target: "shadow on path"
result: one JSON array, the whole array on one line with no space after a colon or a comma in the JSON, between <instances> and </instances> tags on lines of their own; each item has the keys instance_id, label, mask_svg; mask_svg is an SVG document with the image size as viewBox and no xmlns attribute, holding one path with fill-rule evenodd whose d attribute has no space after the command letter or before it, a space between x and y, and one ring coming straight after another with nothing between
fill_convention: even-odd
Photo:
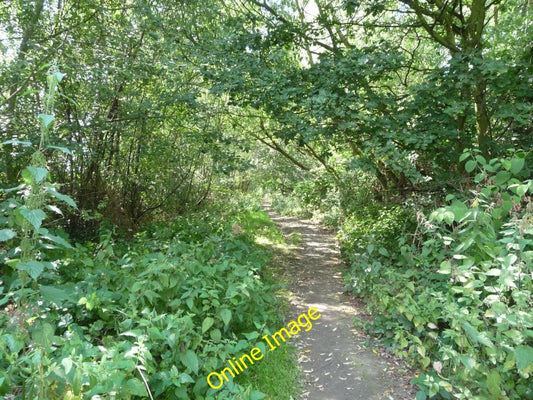
<instances>
[{"instance_id":1,"label":"shadow on path","mask_svg":"<svg viewBox=\"0 0 533 400\"><path fill-rule=\"evenodd\" d=\"M350 302L353 298L343 293L343 279L340 271L342 267L334 235L313 222L289 217L279 217L267 204L263 206L270 217L286 235L297 233L301 234L301 241L297 250L290 262L284 263L287 267L285 272L292 283L288 286L291 292L292 314L289 319L294 319L312 307L317 308L321 314L320 320L314 321L312 329L307 332L302 332L293 339L299 350L299 364L304 374L304 385L303 400L349 400L414 399L414 392L407 379L396 372L398 365L390 359L380 356L364 345L366 337L355 331L352 319L358 312Z\"/></svg>"}]
</instances>

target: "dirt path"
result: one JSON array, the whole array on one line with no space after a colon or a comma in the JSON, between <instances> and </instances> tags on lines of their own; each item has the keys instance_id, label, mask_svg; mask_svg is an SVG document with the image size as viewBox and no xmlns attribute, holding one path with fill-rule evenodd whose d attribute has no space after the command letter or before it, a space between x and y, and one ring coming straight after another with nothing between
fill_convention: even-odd
<instances>
[{"instance_id":1,"label":"dirt path","mask_svg":"<svg viewBox=\"0 0 533 400\"><path fill-rule=\"evenodd\" d=\"M352 297L343 293L342 266L334 235L313 222L289 217L279 217L266 204L265 208L271 218L281 229L285 235L301 235L299 246L292 259L285 263L286 267L285 274L290 282L291 300L293 307L292 319L312 307L316 307L321 312L321 318L313 323L312 329L295 337L294 342L299 349L299 363L304 375L303 400L401 400L414 398L414 389L408 385L408 378L398 373L399 365L393 358L385 356L368 346L368 337L354 329L353 318L359 312Z\"/></svg>"}]
</instances>

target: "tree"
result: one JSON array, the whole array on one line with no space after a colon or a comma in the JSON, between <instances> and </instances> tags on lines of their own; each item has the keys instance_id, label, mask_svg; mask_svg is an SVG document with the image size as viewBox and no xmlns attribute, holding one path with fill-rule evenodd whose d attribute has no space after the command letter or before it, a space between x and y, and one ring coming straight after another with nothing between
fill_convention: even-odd
<instances>
[{"instance_id":1,"label":"tree","mask_svg":"<svg viewBox=\"0 0 533 400\"><path fill-rule=\"evenodd\" d=\"M406 5L413 9L418 21L434 41L449 50L452 57L461 59L463 70L467 71L475 58L483 59L483 33L488 13L501 1L477 0L472 0L468 2L459 0L446 1L436 0L428 0L423 2L418 0L400 0ZM478 69L474 69L470 72L474 78L473 88L461 87L461 97L472 97L474 102L476 121L478 146L484 154L488 154L491 135L490 121L487 109L486 94L487 86Z\"/></svg>"}]
</instances>

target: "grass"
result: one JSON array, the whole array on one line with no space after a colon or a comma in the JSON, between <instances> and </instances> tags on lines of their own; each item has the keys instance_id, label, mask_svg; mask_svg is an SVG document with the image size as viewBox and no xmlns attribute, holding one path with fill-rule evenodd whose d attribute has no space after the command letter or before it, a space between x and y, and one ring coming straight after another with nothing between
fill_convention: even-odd
<instances>
[{"instance_id":1,"label":"grass","mask_svg":"<svg viewBox=\"0 0 533 400\"><path fill-rule=\"evenodd\" d=\"M246 374L241 374L234 380L244 386L250 385L257 390L261 391L267 395L265 399L272 400L287 400L299 398L300 386L300 372L295 357L296 348L290 344L283 344L272 351L268 351L265 355L263 359L253 365L253 368L249 368Z\"/></svg>"},{"instance_id":2,"label":"grass","mask_svg":"<svg viewBox=\"0 0 533 400\"><path fill-rule=\"evenodd\" d=\"M241 214L238 222L241 228L246 232L254 236L257 242L262 243L271 243L277 245L283 245L285 242L283 235L269 217L267 213L259 208L254 210L247 210Z\"/></svg>"}]
</instances>

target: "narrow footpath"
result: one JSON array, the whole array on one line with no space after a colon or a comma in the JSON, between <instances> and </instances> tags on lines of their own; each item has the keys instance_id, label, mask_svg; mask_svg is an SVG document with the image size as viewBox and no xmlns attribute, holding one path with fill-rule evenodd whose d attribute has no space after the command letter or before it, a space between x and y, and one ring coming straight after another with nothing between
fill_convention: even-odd
<instances>
[{"instance_id":1,"label":"narrow footpath","mask_svg":"<svg viewBox=\"0 0 533 400\"><path fill-rule=\"evenodd\" d=\"M311 221L279 216L266 204L265 209L271 218L286 236L302 235L298 247L290 260L286 262L285 276L290 283L292 313L289 317L293 319L311 307L317 308L321 314L320 319L314 322L312 329L295 337L293 342L299 349L299 365L304 374L304 384L302 400L399 400L414 399L415 390L409 384L409 377L402 373L400 364L392 357L375 350L369 343L369 339L365 334L354 329L353 317L360 313L352 296L343 293L342 265L334 234Z\"/></svg>"}]
</instances>

